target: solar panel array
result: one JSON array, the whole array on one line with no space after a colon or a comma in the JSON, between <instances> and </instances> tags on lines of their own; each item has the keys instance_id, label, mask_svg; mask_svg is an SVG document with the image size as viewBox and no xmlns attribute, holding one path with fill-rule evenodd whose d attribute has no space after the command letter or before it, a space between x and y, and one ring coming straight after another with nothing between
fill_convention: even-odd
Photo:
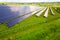
<instances>
[{"instance_id":1,"label":"solar panel array","mask_svg":"<svg viewBox=\"0 0 60 40\"><path fill-rule=\"evenodd\" d=\"M25 19L28 18L28 17L33 15L34 14L37 16L39 16L44 12L45 12L44 16L47 17L48 17L48 14L49 10L48 12L49 8L45 7L35 6L10 6L4 5L0 5L0 23L5 23L10 27L19 22L20 22ZM50 9L51 11L54 16L54 13L51 7ZM35 14L35 13L36 13L37 14Z\"/></svg>"},{"instance_id":2,"label":"solar panel array","mask_svg":"<svg viewBox=\"0 0 60 40\"><path fill-rule=\"evenodd\" d=\"M32 11L33 12L37 10L41 8L39 7L38 7L30 6L32 7L28 6L12 6L0 5L0 23L5 23L9 26L11 26L19 22L28 17L32 15Z\"/></svg>"},{"instance_id":3,"label":"solar panel array","mask_svg":"<svg viewBox=\"0 0 60 40\"><path fill-rule=\"evenodd\" d=\"M11 9L8 9L11 7L4 7L2 6L0 7L2 15L1 13L2 18L1 16L0 20L1 18L1 22L6 22L4 21L8 20L15 18L19 16L21 16L21 14L25 13L30 11L29 7L26 6L22 8L24 8L22 11L22 12L17 11L19 10L15 11L13 11L15 12L11 11ZM14 8L12 9L13 10L14 10ZM17 8L18 10L18 6ZM16 7L15 9L16 10ZM19 9L20 9L20 8L19 7ZM28 10L28 11L27 12L27 10ZM3 11L3 12L2 13L2 11ZM5 19L6 20L4 20L4 19Z\"/></svg>"}]
</instances>

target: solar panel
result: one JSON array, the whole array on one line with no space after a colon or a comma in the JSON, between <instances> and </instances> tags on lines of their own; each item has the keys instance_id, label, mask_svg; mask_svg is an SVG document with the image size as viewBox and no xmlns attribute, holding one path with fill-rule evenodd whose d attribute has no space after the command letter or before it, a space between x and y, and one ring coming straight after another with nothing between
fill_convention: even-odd
<instances>
[{"instance_id":1,"label":"solar panel","mask_svg":"<svg viewBox=\"0 0 60 40\"><path fill-rule=\"evenodd\" d=\"M55 8L56 11L60 13L60 8Z\"/></svg>"},{"instance_id":2,"label":"solar panel","mask_svg":"<svg viewBox=\"0 0 60 40\"><path fill-rule=\"evenodd\" d=\"M53 8L50 8L52 16L53 14L54 16L54 13L52 9Z\"/></svg>"},{"instance_id":3,"label":"solar panel","mask_svg":"<svg viewBox=\"0 0 60 40\"><path fill-rule=\"evenodd\" d=\"M40 16L46 9L47 8L41 8L41 11L40 12L36 14L36 16Z\"/></svg>"},{"instance_id":4,"label":"solar panel","mask_svg":"<svg viewBox=\"0 0 60 40\"><path fill-rule=\"evenodd\" d=\"M49 8L47 8L46 13L45 11L44 17L48 17L48 12Z\"/></svg>"},{"instance_id":5,"label":"solar panel","mask_svg":"<svg viewBox=\"0 0 60 40\"><path fill-rule=\"evenodd\" d=\"M2 6L0 6L1 9L1 12L0 13L1 15L0 15L0 24L1 22L4 22L8 20L14 19L12 19L27 13L26 13L31 12L31 10L30 10L31 8L29 6L24 6L21 8L21 7L17 7L15 8L15 6L14 7L9 7L9 6L6 7L5 5L4 6L3 5ZM2 12L2 11L4 11ZM11 10L12 10L12 11ZM33 10L32 11L33 11ZM1 13L2 13L2 14Z\"/></svg>"},{"instance_id":6,"label":"solar panel","mask_svg":"<svg viewBox=\"0 0 60 40\"><path fill-rule=\"evenodd\" d=\"M5 23L3 22L7 23L8 26L11 26L17 23L30 16L37 12L36 10L40 11L38 9L41 7L36 7L32 6L34 7L30 6L12 6L0 5L0 23ZM28 15L26 15L23 14L27 14ZM21 15L25 15L24 16L23 16ZM36 12L33 12L34 11ZM31 12L32 12L32 13L31 14ZM30 13L30 14L29 15L29 13ZM23 17L20 17L21 16ZM18 17L19 17L19 18L18 19ZM15 18L15 19L14 20L14 18ZM13 20L12 21L12 19L13 19ZM11 21L10 22L10 20L11 20ZM9 21L9 22L8 23L8 21Z\"/></svg>"},{"instance_id":7,"label":"solar panel","mask_svg":"<svg viewBox=\"0 0 60 40\"><path fill-rule=\"evenodd\" d=\"M31 15L29 14L28 16L26 15L22 17L16 19L6 24L9 26L11 26L21 21Z\"/></svg>"},{"instance_id":8,"label":"solar panel","mask_svg":"<svg viewBox=\"0 0 60 40\"><path fill-rule=\"evenodd\" d=\"M0 20L4 18L10 16L8 15L12 15L12 13L8 6L2 5L0 5Z\"/></svg>"},{"instance_id":9,"label":"solar panel","mask_svg":"<svg viewBox=\"0 0 60 40\"><path fill-rule=\"evenodd\" d=\"M12 21L7 23L8 26L11 26L21 21L30 16L39 11L39 10L36 11L31 13L23 16L14 20L12 20Z\"/></svg>"},{"instance_id":10,"label":"solar panel","mask_svg":"<svg viewBox=\"0 0 60 40\"><path fill-rule=\"evenodd\" d=\"M7 5L7 8L6 6L4 7L5 6L0 6L1 11L0 14L1 14L0 17L0 21L3 22L11 19L19 16L22 14L26 13L26 12L30 11L30 7L26 6L23 7L22 11L19 12L19 10L16 12L12 12ZM20 9L20 8L19 7L19 9ZM2 11L3 11L3 12L2 13Z\"/></svg>"}]
</instances>

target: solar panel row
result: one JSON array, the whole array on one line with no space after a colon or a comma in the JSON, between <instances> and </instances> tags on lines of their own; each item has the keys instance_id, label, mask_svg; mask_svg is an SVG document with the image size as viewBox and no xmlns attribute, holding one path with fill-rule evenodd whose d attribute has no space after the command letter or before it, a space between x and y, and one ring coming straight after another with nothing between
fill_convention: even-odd
<instances>
[{"instance_id":1,"label":"solar panel row","mask_svg":"<svg viewBox=\"0 0 60 40\"><path fill-rule=\"evenodd\" d=\"M12 21L7 23L8 26L11 26L17 23L30 16L30 14L29 14L27 15L26 15L22 17L16 19Z\"/></svg>"},{"instance_id":2,"label":"solar panel row","mask_svg":"<svg viewBox=\"0 0 60 40\"><path fill-rule=\"evenodd\" d=\"M49 9L48 7L44 15L44 17L48 17L48 13Z\"/></svg>"},{"instance_id":3,"label":"solar panel row","mask_svg":"<svg viewBox=\"0 0 60 40\"><path fill-rule=\"evenodd\" d=\"M50 8L52 16L53 14L54 16L54 13L52 9L53 8Z\"/></svg>"},{"instance_id":4,"label":"solar panel row","mask_svg":"<svg viewBox=\"0 0 60 40\"><path fill-rule=\"evenodd\" d=\"M26 11L25 10L27 10L30 11L29 7L27 7L26 9L23 9L23 12L22 13L19 13L19 12L11 12L10 10L8 11L7 8L4 7L4 8L1 8L2 10L1 11L2 13L0 13L1 15L0 19L1 21L4 22L5 20L9 20L18 16L20 16L20 14L23 14L23 12L25 13ZM27 9L28 8L28 9ZM4 10L4 11L3 10ZM2 11L3 11L3 12Z\"/></svg>"},{"instance_id":5,"label":"solar panel row","mask_svg":"<svg viewBox=\"0 0 60 40\"><path fill-rule=\"evenodd\" d=\"M23 16L15 19L16 20L12 20L12 21L7 23L8 26L11 26L21 21L30 16L39 11L41 10L37 10L35 13L35 11L29 14Z\"/></svg>"},{"instance_id":6,"label":"solar panel row","mask_svg":"<svg viewBox=\"0 0 60 40\"><path fill-rule=\"evenodd\" d=\"M9 25L7 26L11 26L15 24L20 21L21 21L26 18L30 16L31 16L31 12L30 14L27 13L40 9L40 7L35 7L23 6L17 6L19 7L12 6L0 5L0 23L4 23L5 22ZM23 17L18 18L16 17L18 17L21 16ZM11 22L7 22L10 20L12 20ZM17 19L13 20L11 19L14 19L15 18ZM26 15L23 14L28 14ZM25 15L23 16L21 15Z\"/></svg>"},{"instance_id":7,"label":"solar panel row","mask_svg":"<svg viewBox=\"0 0 60 40\"><path fill-rule=\"evenodd\" d=\"M42 8L40 12L36 14L36 16L40 16L46 9L47 8Z\"/></svg>"}]
</instances>

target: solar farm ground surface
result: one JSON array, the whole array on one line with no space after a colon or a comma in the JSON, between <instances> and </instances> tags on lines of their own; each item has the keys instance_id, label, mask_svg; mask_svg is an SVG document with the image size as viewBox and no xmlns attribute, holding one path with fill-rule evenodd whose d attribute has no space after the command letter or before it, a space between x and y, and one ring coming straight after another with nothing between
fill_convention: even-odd
<instances>
[{"instance_id":1,"label":"solar farm ground surface","mask_svg":"<svg viewBox=\"0 0 60 40\"><path fill-rule=\"evenodd\" d=\"M41 16L37 17L35 14L31 16L20 22L19 22L11 27L8 27L5 23L1 24L0 25L0 40L60 40L60 13L58 11L57 12L55 8L52 8L55 14L53 15L55 16L51 15L51 11L49 9L49 12L47 13L49 13L47 18L46 19L43 15L45 12L45 10ZM59 9L58 8L58 10L59 10Z\"/></svg>"}]
</instances>

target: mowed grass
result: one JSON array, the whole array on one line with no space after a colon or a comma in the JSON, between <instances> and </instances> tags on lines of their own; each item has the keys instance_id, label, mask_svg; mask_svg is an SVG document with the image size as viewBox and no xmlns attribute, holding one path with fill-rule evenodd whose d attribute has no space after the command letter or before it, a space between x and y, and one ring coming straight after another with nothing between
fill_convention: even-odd
<instances>
[{"instance_id":1,"label":"mowed grass","mask_svg":"<svg viewBox=\"0 0 60 40\"><path fill-rule=\"evenodd\" d=\"M55 14L56 15L52 16L50 11L49 9L49 14L48 18L44 18L44 16L42 15L38 17L35 15L35 14L24 20L16 24L10 28L7 28L9 27L5 24L0 24L1 28L0 29L0 40L60 40L60 14L56 11L54 10L56 9L52 8ZM43 14L45 13L44 11Z\"/></svg>"}]
</instances>

